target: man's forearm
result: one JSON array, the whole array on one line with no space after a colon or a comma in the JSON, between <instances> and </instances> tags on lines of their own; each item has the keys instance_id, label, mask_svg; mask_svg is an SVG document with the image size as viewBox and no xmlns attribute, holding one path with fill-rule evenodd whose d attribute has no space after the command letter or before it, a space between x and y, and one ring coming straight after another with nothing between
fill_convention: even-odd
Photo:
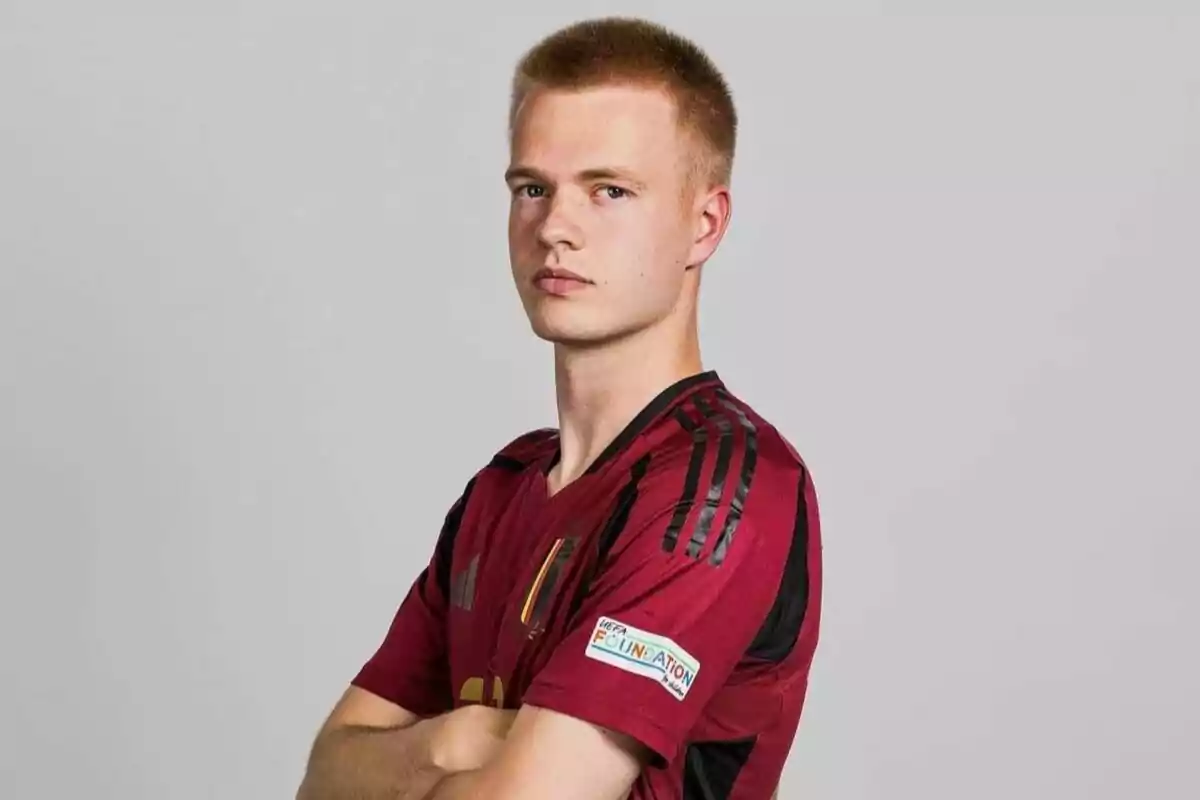
<instances>
[{"instance_id":1,"label":"man's forearm","mask_svg":"<svg viewBox=\"0 0 1200 800\"><path fill-rule=\"evenodd\" d=\"M481 771L475 770L455 774L447 776L437 784L428 796L427 800L474 800L483 796L483 788L480 784ZM632 792L632 787L622 796L622 800L628 800Z\"/></svg>"},{"instance_id":2,"label":"man's forearm","mask_svg":"<svg viewBox=\"0 0 1200 800\"><path fill-rule=\"evenodd\" d=\"M420 800L428 795L444 774L433 765L430 756L431 722L423 721L404 728L377 729L358 727L349 727L331 731L319 737L313 748L305 777L297 795L297 800Z\"/></svg>"},{"instance_id":3,"label":"man's forearm","mask_svg":"<svg viewBox=\"0 0 1200 800\"><path fill-rule=\"evenodd\" d=\"M476 769L447 776L435 785L428 796L428 800L468 800L473 797L477 788L479 773Z\"/></svg>"}]
</instances>

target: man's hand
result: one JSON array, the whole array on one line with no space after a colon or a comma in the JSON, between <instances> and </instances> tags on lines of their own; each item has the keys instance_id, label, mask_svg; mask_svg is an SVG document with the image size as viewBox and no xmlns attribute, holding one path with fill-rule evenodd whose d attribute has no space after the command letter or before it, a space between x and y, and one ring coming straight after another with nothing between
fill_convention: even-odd
<instances>
[{"instance_id":1,"label":"man's hand","mask_svg":"<svg viewBox=\"0 0 1200 800\"><path fill-rule=\"evenodd\" d=\"M480 769L498 753L517 715L517 711L497 709L481 705L467 705L434 719L435 728L430 733L430 762L441 773L449 775Z\"/></svg>"},{"instance_id":2,"label":"man's hand","mask_svg":"<svg viewBox=\"0 0 1200 800\"><path fill-rule=\"evenodd\" d=\"M351 686L335 707L316 739L302 783L297 792L297 800L424 800L438 784L456 775L474 773L495 757L518 712L502 711L484 706L463 707L428 719L364 690Z\"/></svg>"}]
</instances>

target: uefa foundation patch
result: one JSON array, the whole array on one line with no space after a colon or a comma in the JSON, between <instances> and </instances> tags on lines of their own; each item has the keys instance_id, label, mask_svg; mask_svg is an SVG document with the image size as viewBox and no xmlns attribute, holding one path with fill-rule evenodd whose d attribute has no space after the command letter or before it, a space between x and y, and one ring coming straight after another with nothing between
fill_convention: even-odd
<instances>
[{"instance_id":1,"label":"uefa foundation patch","mask_svg":"<svg viewBox=\"0 0 1200 800\"><path fill-rule=\"evenodd\" d=\"M699 662L670 639L631 627L609 617L600 617L592 633L585 652L588 657L625 671L655 680L680 701L685 697L694 681L700 666Z\"/></svg>"}]
</instances>

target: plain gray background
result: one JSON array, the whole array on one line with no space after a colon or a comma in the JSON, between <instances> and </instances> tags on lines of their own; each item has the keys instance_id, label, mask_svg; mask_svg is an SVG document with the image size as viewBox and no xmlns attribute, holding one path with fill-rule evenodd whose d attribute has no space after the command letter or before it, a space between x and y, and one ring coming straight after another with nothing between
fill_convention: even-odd
<instances>
[{"instance_id":1,"label":"plain gray background","mask_svg":"<svg viewBox=\"0 0 1200 800\"><path fill-rule=\"evenodd\" d=\"M0 17L0 796L18 798L291 798L315 727L377 641L431 547L443 514L471 473L517 432L554 423L549 349L530 335L507 270L504 124L508 71L523 48L559 25L598 13L637 10L697 38L728 73L743 117L732 230L707 272L702 320L707 363L790 437L813 467L822 504L827 582L824 625L806 716L783 782L783 797L824 799L1197 798L1197 596L1200 229L1200 16L1098 15L932 15L937 6L803 3L772 17L741 1L716 14L695 3L506 3L486 13L448 2L406 12L404 3L3 3Z\"/></svg>"}]
</instances>

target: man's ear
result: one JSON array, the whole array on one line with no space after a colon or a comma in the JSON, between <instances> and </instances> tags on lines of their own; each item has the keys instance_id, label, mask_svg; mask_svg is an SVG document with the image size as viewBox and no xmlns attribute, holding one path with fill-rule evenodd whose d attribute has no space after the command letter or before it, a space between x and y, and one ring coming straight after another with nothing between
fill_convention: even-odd
<instances>
[{"instance_id":1,"label":"man's ear","mask_svg":"<svg viewBox=\"0 0 1200 800\"><path fill-rule=\"evenodd\" d=\"M728 187L723 185L717 185L709 188L698 197L693 216L695 223L692 247L687 260L689 268L705 263L715 252L728 229L732 211L731 193Z\"/></svg>"}]
</instances>

